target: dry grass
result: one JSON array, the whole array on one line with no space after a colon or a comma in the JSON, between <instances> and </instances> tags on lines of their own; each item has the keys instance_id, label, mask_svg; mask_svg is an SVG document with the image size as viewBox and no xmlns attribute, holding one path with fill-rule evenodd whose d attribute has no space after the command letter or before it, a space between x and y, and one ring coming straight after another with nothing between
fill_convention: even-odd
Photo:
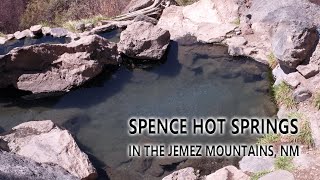
<instances>
[{"instance_id":1,"label":"dry grass","mask_svg":"<svg viewBox=\"0 0 320 180\"><path fill-rule=\"evenodd\" d=\"M176 1L180 6L184 6L192 4L198 1L199 0L176 0Z\"/></svg>"},{"instance_id":2,"label":"dry grass","mask_svg":"<svg viewBox=\"0 0 320 180\"><path fill-rule=\"evenodd\" d=\"M268 63L271 69L274 69L278 64L277 58L275 56L272 52L268 54L270 55L266 56L268 57Z\"/></svg>"},{"instance_id":3,"label":"dry grass","mask_svg":"<svg viewBox=\"0 0 320 180\"><path fill-rule=\"evenodd\" d=\"M320 110L320 92L319 92L315 94L313 100L314 106Z\"/></svg>"},{"instance_id":4,"label":"dry grass","mask_svg":"<svg viewBox=\"0 0 320 180\"><path fill-rule=\"evenodd\" d=\"M285 84L287 83L282 82L282 83L278 85L273 87L273 95L276 102L279 106L282 105L283 105L287 108L291 109L295 107L296 107L296 102L294 100L293 96L293 92L289 85Z\"/></svg>"},{"instance_id":5,"label":"dry grass","mask_svg":"<svg viewBox=\"0 0 320 180\"><path fill-rule=\"evenodd\" d=\"M20 28L28 28L35 24L41 24L45 23L51 26L60 26L64 24L69 21L75 21L83 19L87 21L94 22L98 21L100 19L105 19L105 17L111 17L119 14L121 11L127 4L130 0L124 0L120 1L116 0L45 0L41 1L37 0L30 0L29 4L27 5L26 10L21 17Z\"/></svg>"},{"instance_id":6,"label":"dry grass","mask_svg":"<svg viewBox=\"0 0 320 180\"><path fill-rule=\"evenodd\" d=\"M280 156L281 157L277 157L275 161L275 165L276 169L280 169L283 170L292 171L294 168L293 161L292 163L293 158L292 157Z\"/></svg>"}]
</instances>

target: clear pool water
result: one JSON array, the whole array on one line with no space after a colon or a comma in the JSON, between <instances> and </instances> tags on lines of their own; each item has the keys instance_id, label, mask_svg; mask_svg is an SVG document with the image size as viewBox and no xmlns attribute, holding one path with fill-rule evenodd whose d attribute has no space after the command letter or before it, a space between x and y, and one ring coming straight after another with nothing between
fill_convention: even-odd
<instances>
[{"instance_id":1,"label":"clear pool water","mask_svg":"<svg viewBox=\"0 0 320 180\"><path fill-rule=\"evenodd\" d=\"M154 65L144 69L136 69L130 70L125 67L121 67L113 73L106 73L102 75L89 85L75 90L61 97L31 101L22 100L17 92L3 90L0 97L0 127L7 130L20 123L31 120L39 120L50 119L70 130L75 136L86 152L92 154L101 165L128 171L135 171L134 174L147 174L151 177L157 179L146 171L135 170L136 165L126 155L126 148L128 144L149 140L156 142L197 142L201 143L208 142L214 143L223 142L253 142L255 137L236 137L232 136L210 137L183 137L179 138L158 136L154 137L129 137L127 131L127 120L132 116L157 116L161 117L180 116L190 117L211 116L273 116L276 112L276 108L269 95L269 84L267 76L268 67L245 57L234 58L227 55L227 48L220 46L196 44L185 46L172 42L165 63L158 65Z\"/></svg>"}]
</instances>

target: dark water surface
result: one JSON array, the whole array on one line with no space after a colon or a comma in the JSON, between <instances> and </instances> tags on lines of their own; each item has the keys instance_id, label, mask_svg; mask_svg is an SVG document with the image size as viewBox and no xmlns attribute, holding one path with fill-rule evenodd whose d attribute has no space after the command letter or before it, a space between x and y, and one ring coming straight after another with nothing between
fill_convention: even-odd
<instances>
[{"instance_id":1,"label":"dark water surface","mask_svg":"<svg viewBox=\"0 0 320 180\"><path fill-rule=\"evenodd\" d=\"M7 53L13 49L13 48L18 47L28 46L32 45L45 43L54 44L64 44L70 42L70 38L65 37L61 38L50 36L42 36L44 37L34 38L26 38L19 40L14 39L9 41L3 45L0 45L0 55L3 55Z\"/></svg>"},{"instance_id":2,"label":"dark water surface","mask_svg":"<svg viewBox=\"0 0 320 180\"><path fill-rule=\"evenodd\" d=\"M126 148L128 144L143 141L146 137L128 137L127 120L133 116L156 116L161 117L182 116L190 118L208 116L274 116L276 108L269 96L268 90L269 84L267 76L268 68L264 65L247 58L234 58L226 55L226 48L221 46L205 45L180 46L176 43L172 43L168 55L168 59L164 64L155 66L151 68L129 70L123 66L112 75L107 73L99 78L92 85L75 90L59 98L55 98L28 102L12 96L17 95L16 93L3 94L0 98L0 126L7 130L20 123L35 119L39 120L50 119L64 126L72 132L87 151L107 166L133 170L126 155ZM182 138L157 136L159 137L148 137L156 142L188 142L209 143L228 142L232 143L241 142L254 142L254 137L241 138L229 136L215 137L186 137Z\"/></svg>"}]
</instances>

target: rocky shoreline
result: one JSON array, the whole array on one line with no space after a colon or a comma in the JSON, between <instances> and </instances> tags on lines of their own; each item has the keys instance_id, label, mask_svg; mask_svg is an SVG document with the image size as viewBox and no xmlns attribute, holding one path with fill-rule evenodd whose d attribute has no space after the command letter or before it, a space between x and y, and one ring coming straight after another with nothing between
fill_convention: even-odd
<instances>
[{"instance_id":1,"label":"rocky shoreline","mask_svg":"<svg viewBox=\"0 0 320 180\"><path fill-rule=\"evenodd\" d=\"M0 73L3 78L0 81L0 88L13 87L20 90L32 92L35 98L57 93L64 93L82 85L98 75L109 65L119 66L125 56L138 61L159 61L164 55L171 40L183 43L183 39L187 37L195 42L227 45L229 54L233 56L248 56L260 62L270 65L275 81L274 87L283 83L290 87L289 98L292 99L293 107L283 102L278 102L279 109L278 118L284 118L289 117L291 113L300 113L310 122L315 148L320 148L319 109L314 104L314 99L320 91L320 76L319 72L320 58L319 50L320 8L319 4L306 0L295 0L281 1L271 0L267 2L262 0L231 0L226 2L222 0L200 0L199 2L184 7L172 5L165 8L159 20L141 15L130 21L109 21L102 25L81 33L73 33L61 28L51 28L39 26L34 26L27 30L0 38L0 45L4 45L13 38L20 39L45 35L51 35L55 37L69 37L73 40L67 44L49 45L43 44L17 48L4 55L0 55ZM47 175L49 179L62 173L66 179L81 178L96 179L96 172L85 154L80 151L70 134L59 128L49 121L31 122L14 127L13 132L0 137L7 145L1 145L1 150L10 150L10 153L0 152L0 158L7 158L6 162L11 163L12 159L21 159L21 162L36 162L45 164L31 165L38 169L47 168L45 163L51 163L59 166L54 175ZM244 158L240 162L239 168L232 166L228 166L201 178L198 171L192 168L186 168L175 172L164 178L165 180L174 179L226 179L250 179L251 174L263 171L272 172L260 178L264 180L278 178L295 179L292 173L274 168L274 159ZM70 145L77 156L85 159L76 165L87 165L81 169L68 160L70 155L62 157L64 161L59 160L60 153L55 152L51 157L58 158L48 162L43 160L47 151L36 144L41 136L51 136L52 132L57 138L61 136L68 139L67 152ZM121 28L126 29L121 33L120 42L114 43L94 34ZM38 155L28 154L31 142L35 143L32 148L37 147ZM259 165L267 165L258 170L245 168ZM43 147L49 147L53 145L51 141ZM303 170L308 169L312 165L301 168ZM25 56L31 57L25 62ZM31 158L23 161L24 157ZM63 172L63 168L70 173ZM303 153L308 155L308 150ZM295 163L296 167L300 163ZM21 144L17 143L21 140ZM49 168L57 168L53 166Z\"/></svg>"}]
</instances>

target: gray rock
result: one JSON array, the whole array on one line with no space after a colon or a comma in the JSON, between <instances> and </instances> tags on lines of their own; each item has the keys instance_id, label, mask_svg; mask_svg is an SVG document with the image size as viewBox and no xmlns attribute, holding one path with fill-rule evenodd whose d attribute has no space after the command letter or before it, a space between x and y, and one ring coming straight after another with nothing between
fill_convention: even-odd
<instances>
[{"instance_id":1,"label":"gray rock","mask_svg":"<svg viewBox=\"0 0 320 180\"><path fill-rule=\"evenodd\" d=\"M24 38L33 36L32 32L29 30L25 30L21 32L19 31L15 32L14 35L14 36L17 40L24 39Z\"/></svg>"},{"instance_id":2,"label":"gray rock","mask_svg":"<svg viewBox=\"0 0 320 180\"><path fill-rule=\"evenodd\" d=\"M226 44L230 46L242 46L247 44L248 42L244 37L240 36L234 36L236 37L232 37L226 40Z\"/></svg>"},{"instance_id":3,"label":"gray rock","mask_svg":"<svg viewBox=\"0 0 320 180\"><path fill-rule=\"evenodd\" d=\"M202 23L198 25L198 29L195 34L199 42L210 43L221 43L224 39L228 37L228 34L233 32L235 30L236 26L237 25L231 24L220 24L222 25L206 23Z\"/></svg>"},{"instance_id":4,"label":"gray rock","mask_svg":"<svg viewBox=\"0 0 320 180\"><path fill-rule=\"evenodd\" d=\"M194 169L190 167L176 171L169 175L163 178L162 180L197 180L198 178L196 174Z\"/></svg>"},{"instance_id":5,"label":"gray rock","mask_svg":"<svg viewBox=\"0 0 320 180\"><path fill-rule=\"evenodd\" d=\"M85 24L85 30L89 31L90 30L91 30L96 26L92 23L89 23Z\"/></svg>"},{"instance_id":6,"label":"gray rock","mask_svg":"<svg viewBox=\"0 0 320 180\"><path fill-rule=\"evenodd\" d=\"M45 180L80 180L76 177L67 172L66 170L57 165L42 163L38 163L28 158L13 154L14 153L0 152L0 179L5 180Z\"/></svg>"},{"instance_id":7,"label":"gray rock","mask_svg":"<svg viewBox=\"0 0 320 180\"><path fill-rule=\"evenodd\" d=\"M236 168L237 167L232 166L228 166L221 169L220 169L214 173L211 174L205 177L204 180L250 180L250 177L241 171Z\"/></svg>"},{"instance_id":8,"label":"gray rock","mask_svg":"<svg viewBox=\"0 0 320 180\"><path fill-rule=\"evenodd\" d=\"M90 35L68 44L43 44L24 47L20 48L16 48L1 58L8 62L0 68L2 81L0 79L0 87L5 87L12 85L21 90L29 91L35 94L51 93L66 92L73 88L81 85L99 74L105 65L118 65L118 53L116 44L96 35Z\"/></svg>"},{"instance_id":9,"label":"gray rock","mask_svg":"<svg viewBox=\"0 0 320 180\"><path fill-rule=\"evenodd\" d=\"M236 36L231 38L230 38L226 40L226 44L228 45L228 53L232 56L241 56L245 54L243 48L248 42L244 37L240 36Z\"/></svg>"},{"instance_id":10,"label":"gray rock","mask_svg":"<svg viewBox=\"0 0 320 180\"><path fill-rule=\"evenodd\" d=\"M283 82L285 78L287 75L281 68L279 65L277 66L272 71L272 73L275 79L275 81L274 86L278 85Z\"/></svg>"},{"instance_id":11,"label":"gray rock","mask_svg":"<svg viewBox=\"0 0 320 180\"><path fill-rule=\"evenodd\" d=\"M81 32L85 30L86 29L85 24L86 23L80 22L75 25L75 29L78 31L82 31Z\"/></svg>"},{"instance_id":12,"label":"gray rock","mask_svg":"<svg viewBox=\"0 0 320 180\"><path fill-rule=\"evenodd\" d=\"M228 54L232 56L242 56L246 53L244 53L244 49L242 47L234 46L228 46Z\"/></svg>"},{"instance_id":13,"label":"gray rock","mask_svg":"<svg viewBox=\"0 0 320 180\"><path fill-rule=\"evenodd\" d=\"M94 28L90 31L92 34L96 34L106 32L111 31L118 28L119 27L115 24L113 23L109 23L111 24L108 24L100 26Z\"/></svg>"},{"instance_id":14,"label":"gray rock","mask_svg":"<svg viewBox=\"0 0 320 180\"><path fill-rule=\"evenodd\" d=\"M1 139L0 140L0 152L3 151L9 152L10 150L9 146L8 148L8 143L5 141Z\"/></svg>"},{"instance_id":15,"label":"gray rock","mask_svg":"<svg viewBox=\"0 0 320 180\"><path fill-rule=\"evenodd\" d=\"M297 68L298 71L306 78L307 78L307 79L312 77L318 74L319 73L319 69L318 65L314 64L309 64L307 65L299 65Z\"/></svg>"},{"instance_id":16,"label":"gray rock","mask_svg":"<svg viewBox=\"0 0 320 180\"><path fill-rule=\"evenodd\" d=\"M7 34L6 38L8 39L6 40L11 40L15 38L16 37L12 34Z\"/></svg>"},{"instance_id":17,"label":"gray rock","mask_svg":"<svg viewBox=\"0 0 320 180\"><path fill-rule=\"evenodd\" d=\"M293 175L293 174L288 171L282 170L279 170L275 171L264 176L258 179L261 180L293 180L295 179Z\"/></svg>"},{"instance_id":18,"label":"gray rock","mask_svg":"<svg viewBox=\"0 0 320 180\"><path fill-rule=\"evenodd\" d=\"M230 34L234 34L234 30L236 29L237 25L231 22L238 18L239 9L239 5L236 1L208 0L201 0L197 2L188 6L183 7L177 6L170 6L164 9L160 19L157 25L163 29L170 31L172 41L173 40L177 40L187 35L196 37L198 41L208 43L220 42L230 35Z\"/></svg>"},{"instance_id":19,"label":"gray rock","mask_svg":"<svg viewBox=\"0 0 320 180\"><path fill-rule=\"evenodd\" d=\"M150 23L146 22L139 21L131 24L127 28L127 29L122 32L120 37L120 41L118 44L118 51L122 53L131 58L139 59L152 60L160 60L164 55L166 51L170 41L170 35L169 31L164 30Z\"/></svg>"},{"instance_id":20,"label":"gray rock","mask_svg":"<svg viewBox=\"0 0 320 180\"><path fill-rule=\"evenodd\" d=\"M68 35L68 31L66 29L62 28L52 28L50 32L50 34L54 37L64 37Z\"/></svg>"},{"instance_id":21,"label":"gray rock","mask_svg":"<svg viewBox=\"0 0 320 180\"><path fill-rule=\"evenodd\" d=\"M133 12L134 11L148 7L152 5L154 1L155 0L131 0L130 2L125 8L122 12L125 13Z\"/></svg>"},{"instance_id":22,"label":"gray rock","mask_svg":"<svg viewBox=\"0 0 320 180\"><path fill-rule=\"evenodd\" d=\"M7 39L3 37L0 37L0 45L2 45L6 43L7 41Z\"/></svg>"},{"instance_id":23,"label":"gray rock","mask_svg":"<svg viewBox=\"0 0 320 180\"><path fill-rule=\"evenodd\" d=\"M51 32L51 28L49 27L42 27L42 31L43 35L49 35Z\"/></svg>"},{"instance_id":24,"label":"gray rock","mask_svg":"<svg viewBox=\"0 0 320 180\"><path fill-rule=\"evenodd\" d=\"M294 22L283 22L278 25L275 33L272 38L272 46L274 54L279 61L280 64L286 67L293 69L295 68L304 61L309 58L310 58L316 46L319 39L319 36L315 26L310 23L304 22L298 22L292 21ZM309 20L304 20L307 21Z\"/></svg>"},{"instance_id":25,"label":"gray rock","mask_svg":"<svg viewBox=\"0 0 320 180\"><path fill-rule=\"evenodd\" d=\"M0 137L0 138L7 142L9 147L10 151L17 154L31 159L39 163L47 163L54 164L60 166L69 172L73 175L79 178L86 178L90 179L97 176L96 170L91 163L87 155L81 151L75 141L71 135L67 130L63 130L56 126L52 121L48 120L49 121L33 121L21 124L13 128L12 132Z\"/></svg>"},{"instance_id":26,"label":"gray rock","mask_svg":"<svg viewBox=\"0 0 320 180\"><path fill-rule=\"evenodd\" d=\"M312 168L316 163L317 165L317 159L307 154L300 154L300 156L297 156L293 158L293 163L295 168L302 169L307 169Z\"/></svg>"},{"instance_id":27,"label":"gray rock","mask_svg":"<svg viewBox=\"0 0 320 180\"><path fill-rule=\"evenodd\" d=\"M31 27L30 30L34 35L41 35L42 33L42 25L35 25Z\"/></svg>"},{"instance_id":28,"label":"gray rock","mask_svg":"<svg viewBox=\"0 0 320 180\"><path fill-rule=\"evenodd\" d=\"M244 172L255 173L263 171L269 171L274 170L274 158L270 157L252 157L246 156L242 158L242 159L239 163L240 170Z\"/></svg>"},{"instance_id":29,"label":"gray rock","mask_svg":"<svg viewBox=\"0 0 320 180\"><path fill-rule=\"evenodd\" d=\"M301 79L301 77L303 78L300 73L296 72L292 73L291 73L285 76L284 79L284 80L286 83L287 84L291 87L295 89L295 88L299 87L297 86L301 84L301 83L299 79Z\"/></svg>"},{"instance_id":30,"label":"gray rock","mask_svg":"<svg viewBox=\"0 0 320 180\"><path fill-rule=\"evenodd\" d=\"M143 22L147 22L151 23L155 25L158 23L158 20L150 17L148 16L143 15L139 15L132 21L136 22L143 21Z\"/></svg>"},{"instance_id":31,"label":"gray rock","mask_svg":"<svg viewBox=\"0 0 320 180\"><path fill-rule=\"evenodd\" d=\"M303 87L300 87L296 89L293 94L294 98L295 101L299 103L302 102L306 101L308 99L312 96L312 93L307 89Z\"/></svg>"}]
</instances>

